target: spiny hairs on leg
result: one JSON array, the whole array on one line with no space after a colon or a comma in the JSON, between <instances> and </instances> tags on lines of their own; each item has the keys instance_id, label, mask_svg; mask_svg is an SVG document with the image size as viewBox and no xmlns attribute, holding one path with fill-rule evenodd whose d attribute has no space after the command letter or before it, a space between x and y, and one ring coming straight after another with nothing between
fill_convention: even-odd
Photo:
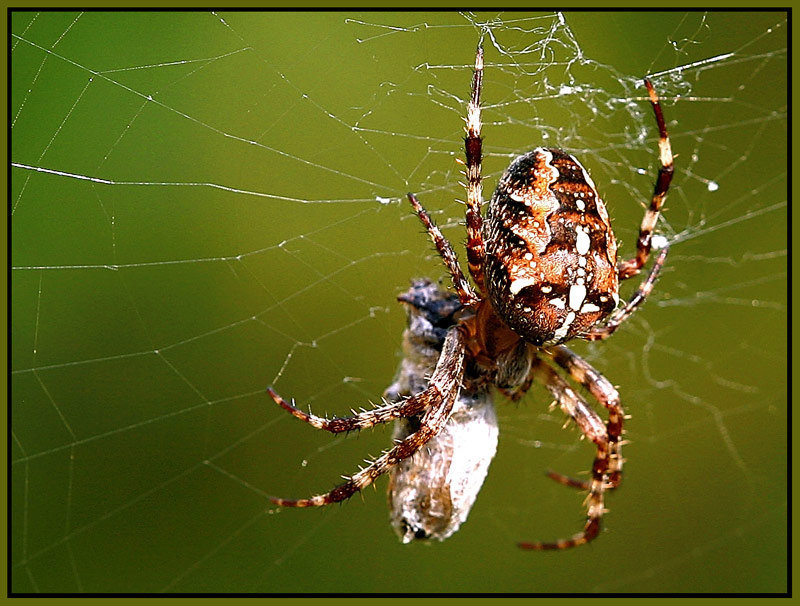
<instances>
[{"instance_id":1,"label":"spiny hairs on leg","mask_svg":"<svg viewBox=\"0 0 800 606\"><path fill-rule=\"evenodd\" d=\"M485 291L483 269L485 252L482 233L481 207L483 202L482 195L482 150L480 98L483 70L483 48L479 45L477 49L470 98L467 109L465 147L466 187L467 205L466 203L467 255L469 271L481 292Z\"/></svg>"},{"instance_id":2,"label":"spiny hairs on leg","mask_svg":"<svg viewBox=\"0 0 800 606\"><path fill-rule=\"evenodd\" d=\"M305 412L287 402L270 387L266 390L275 402L295 417L306 422L315 428L334 433L340 433L364 429L402 417L408 417L419 413L430 404L430 398L426 391L405 400L366 410L347 417L326 418L315 415L310 412Z\"/></svg>"},{"instance_id":3,"label":"spiny hairs on leg","mask_svg":"<svg viewBox=\"0 0 800 606\"><path fill-rule=\"evenodd\" d=\"M637 253L633 259L621 262L618 268L619 278L623 280L637 274L647 261L651 251L652 237L660 212L665 200L674 172L674 160L669 137L658 96L651 83L645 79L645 83L654 112L659 132L659 140L658 145L660 166L650 205L646 211L640 227L637 243Z\"/></svg>"},{"instance_id":4,"label":"spiny hairs on leg","mask_svg":"<svg viewBox=\"0 0 800 606\"><path fill-rule=\"evenodd\" d=\"M424 225L452 278L454 286L462 306L469 306L477 304L480 299L461 270L455 252L450 244L432 220L427 212L412 193L408 193L407 196L415 211Z\"/></svg>"},{"instance_id":5,"label":"spiny hairs on leg","mask_svg":"<svg viewBox=\"0 0 800 606\"><path fill-rule=\"evenodd\" d=\"M367 428L399 418L413 416L420 413L428 407L434 404L441 395L440 385L445 385L449 383L452 370L446 362L448 357L455 354L455 339L451 339L449 343L446 339L440 357L429 382L430 388L406 399L349 416L330 419L307 413L287 402L271 387L267 388L267 392L277 404L295 417L317 428L334 433L340 433Z\"/></svg>"},{"instance_id":6,"label":"spiny hairs on leg","mask_svg":"<svg viewBox=\"0 0 800 606\"><path fill-rule=\"evenodd\" d=\"M623 428L625 416L619 393L615 387L598 371L581 357L564 345L558 345L544 350L559 366L568 372L570 376L589 392L608 412L606 424L608 461L608 467L606 471L606 489L615 488L621 483L623 460L621 454Z\"/></svg>"},{"instance_id":7,"label":"spiny hairs on leg","mask_svg":"<svg viewBox=\"0 0 800 606\"><path fill-rule=\"evenodd\" d=\"M586 502L587 506L587 520L582 531L568 539L563 539L552 542L519 542L518 547L528 550L557 550L575 547L589 542L598 536L602 517L605 512L604 503L604 494L609 466L609 446L608 433L602 420L599 416L568 383L547 364L541 360L536 359L531 371L536 377L552 394L562 409L578 426L583 434L596 445L597 450L592 469L591 479L587 484L589 492ZM554 473L556 481L569 486L583 487L582 483Z\"/></svg>"},{"instance_id":8,"label":"spiny hairs on leg","mask_svg":"<svg viewBox=\"0 0 800 606\"><path fill-rule=\"evenodd\" d=\"M631 316L646 299L652 291L659 274L665 263L669 249L668 245L664 243L646 279L639 286L625 305L615 310L603 324L591 328L583 338L590 340L601 340L609 337L625 321Z\"/></svg>"},{"instance_id":9,"label":"spiny hairs on leg","mask_svg":"<svg viewBox=\"0 0 800 606\"><path fill-rule=\"evenodd\" d=\"M347 481L327 493L303 499L290 500L271 496L269 500L277 505L289 507L312 507L321 506L345 500L372 483L379 477L388 471L399 462L411 456L433 437L439 433L446 423L458 393L458 388L447 393L439 406L430 408L423 417L420 429L403 440L393 447L385 452L366 467L354 475ZM432 413L443 413L447 414L436 414L434 419Z\"/></svg>"},{"instance_id":10,"label":"spiny hairs on leg","mask_svg":"<svg viewBox=\"0 0 800 606\"><path fill-rule=\"evenodd\" d=\"M277 497L270 497L270 501L279 506L304 508L321 506L345 500L372 483L377 478L388 471L399 462L411 456L442 430L449 418L460 390L465 353L465 338L459 327L453 327L448 331L440 357L427 389L419 395L427 401L428 405L421 417L419 429L382 454L365 468L356 473L345 482L326 493L302 499L285 499Z\"/></svg>"}]
</instances>

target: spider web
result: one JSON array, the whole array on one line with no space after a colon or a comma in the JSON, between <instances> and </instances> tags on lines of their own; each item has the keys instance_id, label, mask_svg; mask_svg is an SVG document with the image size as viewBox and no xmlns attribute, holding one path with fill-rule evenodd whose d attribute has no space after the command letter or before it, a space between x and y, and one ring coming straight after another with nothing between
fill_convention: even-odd
<instances>
[{"instance_id":1,"label":"spider web","mask_svg":"<svg viewBox=\"0 0 800 606\"><path fill-rule=\"evenodd\" d=\"M421 13L16 13L11 14L11 495L11 581L14 592L745 592L786 590L787 456L787 15L781 12L493 14ZM267 384L320 413L340 414L378 399L396 371L404 316L395 298L415 276L443 277L445 272L403 197L415 191L458 250L464 238L460 158L464 111L475 47L482 35L487 54L484 87L485 195L513 156L542 143L566 148L584 162L608 205L624 256L630 256L657 167L655 125L640 78L649 76L661 95L676 157L676 175L658 231L673 244L666 269L646 305L608 342L573 346L618 386L629 414L626 481L608 500L604 531L591 547L537 555L517 550L515 541L569 537L583 524L582 496L544 478L546 468L574 475L590 465L592 451L536 388L518 405L499 402L500 449L467 525L441 545L401 545L389 528L384 481L345 504L320 510L278 510L265 499L270 493L293 498L323 491L390 443L391 427L344 438L322 435L280 411L263 392Z\"/></svg>"}]
</instances>

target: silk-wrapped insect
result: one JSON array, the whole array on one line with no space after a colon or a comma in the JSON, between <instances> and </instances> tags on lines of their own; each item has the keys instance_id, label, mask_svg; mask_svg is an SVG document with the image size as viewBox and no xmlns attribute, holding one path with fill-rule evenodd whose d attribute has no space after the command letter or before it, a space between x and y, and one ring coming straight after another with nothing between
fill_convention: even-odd
<instances>
[{"instance_id":1,"label":"silk-wrapped insect","mask_svg":"<svg viewBox=\"0 0 800 606\"><path fill-rule=\"evenodd\" d=\"M391 524L404 543L422 539L445 540L458 530L466 520L484 482L498 443L498 425L491 392L485 388L473 391L462 386L453 408L452 413L443 430L413 455L397 464L390 473L389 498ZM428 280L418 280L397 299L405 304L408 324L403 335L403 357L394 381L384 393L386 400L395 401L409 397L424 390L440 356L447 329L456 323L455 316L462 310L458 298ZM399 419L395 423L394 439L399 442L419 428L419 416Z\"/></svg>"}]
</instances>

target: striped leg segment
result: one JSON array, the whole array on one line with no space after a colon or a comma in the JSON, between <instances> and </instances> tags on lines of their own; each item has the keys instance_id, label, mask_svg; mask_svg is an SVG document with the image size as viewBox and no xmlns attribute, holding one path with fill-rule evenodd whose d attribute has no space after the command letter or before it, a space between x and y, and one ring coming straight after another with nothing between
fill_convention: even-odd
<instances>
[{"instance_id":1,"label":"striped leg segment","mask_svg":"<svg viewBox=\"0 0 800 606\"><path fill-rule=\"evenodd\" d=\"M620 263L618 268L619 278L624 280L637 274L647 261L651 250L651 239L660 212L667 194L674 170L673 157L670 141L657 94L649 81L645 80L645 83L655 115L659 131L659 157L661 165L659 171L650 205L646 211L641 224L637 244L637 253L635 258Z\"/></svg>"},{"instance_id":2,"label":"striped leg segment","mask_svg":"<svg viewBox=\"0 0 800 606\"><path fill-rule=\"evenodd\" d=\"M372 483L376 479L404 459L410 457L441 431L448 420L460 390L465 352L465 338L458 326L450 329L445 340L442 353L427 389L416 397L422 397L427 406L422 415L419 429L383 453L366 467L349 478L346 482L323 494L301 499L285 499L277 497L270 497L271 501L277 505L288 507L312 507L321 506L345 500Z\"/></svg>"},{"instance_id":3,"label":"striped leg segment","mask_svg":"<svg viewBox=\"0 0 800 606\"><path fill-rule=\"evenodd\" d=\"M483 70L483 48L479 45L476 52L475 66L470 99L467 108L465 147L466 173L467 183L466 188L467 202L466 206L467 256L469 270L480 292L485 292L483 277L484 247L482 235L482 226L481 207L483 202L482 197L482 171L481 167L482 157L481 120L480 98Z\"/></svg>"},{"instance_id":4,"label":"striped leg segment","mask_svg":"<svg viewBox=\"0 0 800 606\"><path fill-rule=\"evenodd\" d=\"M561 345L545 350L560 367L567 371L572 378L583 387L601 404L608 410L608 419L606 423L608 446L608 467L606 473L606 489L615 488L621 483L623 461L621 454L624 414L619 395L614 386L599 372L582 358L565 346ZM568 485L575 485L579 482L551 472L550 477L557 476L556 480Z\"/></svg>"},{"instance_id":5,"label":"striped leg segment","mask_svg":"<svg viewBox=\"0 0 800 606\"><path fill-rule=\"evenodd\" d=\"M521 542L517 545L524 550L554 550L565 549L581 545L590 541L598 535L602 517L605 512L604 505L604 493L606 489L611 457L608 432L605 424L595 411L591 409L582 397L570 387L568 383L543 361L536 360L532 369L535 376L551 393L561 408L578 426L583 434L595 444L597 450L592 469L590 482L584 483L568 479L562 481L563 476L558 476L559 482L588 489L587 503L587 520L582 531L569 539L564 539L553 542Z\"/></svg>"},{"instance_id":6,"label":"striped leg segment","mask_svg":"<svg viewBox=\"0 0 800 606\"><path fill-rule=\"evenodd\" d=\"M467 306L476 305L480 299L461 270L455 253L452 247L432 220L427 212L412 193L407 193L408 198L429 234L451 276L457 294L462 305Z\"/></svg>"},{"instance_id":7,"label":"striped leg segment","mask_svg":"<svg viewBox=\"0 0 800 606\"><path fill-rule=\"evenodd\" d=\"M431 404L431 395L427 392L422 392L410 398L368 410L364 410L351 416L345 417L328 418L315 415L310 412L306 412L287 402L270 387L267 391L274 401L292 415L319 429L334 433L340 433L364 429L402 417L408 417L419 413Z\"/></svg>"},{"instance_id":8,"label":"striped leg segment","mask_svg":"<svg viewBox=\"0 0 800 606\"><path fill-rule=\"evenodd\" d=\"M649 295L653 289L656 281L665 262L669 250L669 246L665 245L660 251L649 273L647 278L637 289L625 305L612 313L604 324L592 327L587 334L582 337L588 340L601 340L609 337L624 321L628 319L645 300Z\"/></svg>"}]
</instances>

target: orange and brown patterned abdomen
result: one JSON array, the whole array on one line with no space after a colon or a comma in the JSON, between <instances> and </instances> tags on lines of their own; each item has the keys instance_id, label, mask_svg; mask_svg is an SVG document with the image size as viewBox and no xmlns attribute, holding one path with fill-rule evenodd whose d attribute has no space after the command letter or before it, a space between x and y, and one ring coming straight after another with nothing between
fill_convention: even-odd
<instances>
[{"instance_id":1,"label":"orange and brown patterned abdomen","mask_svg":"<svg viewBox=\"0 0 800 606\"><path fill-rule=\"evenodd\" d=\"M615 308L618 302L617 247L605 206L587 172L574 157L559 149L537 148L513 161L501 178L490 202L484 225L485 262L484 277L489 298L496 313L518 334L535 345L549 345L563 342L581 335Z\"/></svg>"}]
</instances>

